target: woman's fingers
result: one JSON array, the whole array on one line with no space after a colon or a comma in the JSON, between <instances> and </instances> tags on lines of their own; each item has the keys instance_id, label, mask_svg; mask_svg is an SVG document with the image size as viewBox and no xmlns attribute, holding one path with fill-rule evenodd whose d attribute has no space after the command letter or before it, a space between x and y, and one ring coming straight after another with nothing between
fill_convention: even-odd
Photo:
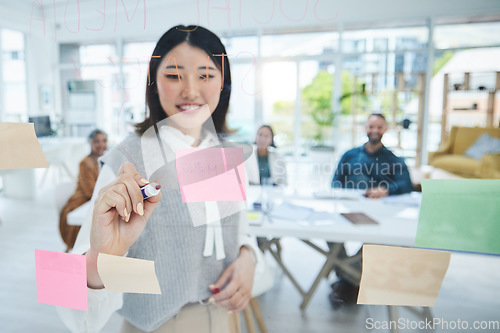
<instances>
[{"instance_id":1,"label":"woman's fingers","mask_svg":"<svg viewBox=\"0 0 500 333\"><path fill-rule=\"evenodd\" d=\"M224 304L226 304L235 294L239 287L234 281L231 281L227 286L218 293L212 296L211 298L218 304L225 306Z\"/></svg>"},{"instance_id":2,"label":"woman's fingers","mask_svg":"<svg viewBox=\"0 0 500 333\"><path fill-rule=\"evenodd\" d=\"M144 216L144 203L145 205L140 187L145 185L149 182L143 178L137 171L132 163L124 162L118 172L118 178L112 183L101 189L99 198L103 198L106 193L114 192L122 196L125 202L124 207L120 206L116 206L119 215L123 217L125 221L129 221L131 213L134 212L140 216ZM148 210L150 211L149 216L161 197L160 197L148 200ZM107 204L101 206L101 213L106 211L110 208L108 204L112 204L108 197Z\"/></svg>"},{"instance_id":3,"label":"woman's fingers","mask_svg":"<svg viewBox=\"0 0 500 333\"><path fill-rule=\"evenodd\" d=\"M229 281L233 273L234 269L234 263L233 263L226 268L218 280L218 281L208 287L212 290L217 289L221 290L224 285ZM220 295L217 299L222 299Z\"/></svg>"},{"instance_id":4,"label":"woman's fingers","mask_svg":"<svg viewBox=\"0 0 500 333\"><path fill-rule=\"evenodd\" d=\"M139 186L135 180L129 175L122 175L117 179L121 184L125 185L124 193L122 193L130 198L131 205L129 213L133 211L139 215L144 215L143 204L143 197Z\"/></svg>"},{"instance_id":5,"label":"woman's fingers","mask_svg":"<svg viewBox=\"0 0 500 333\"><path fill-rule=\"evenodd\" d=\"M123 197L126 203L125 211L123 213L127 215L125 220L127 223L129 219L132 211L132 202L128 193L126 185L122 183L119 183L109 189L111 191L115 191L113 192L117 193ZM118 212L121 213L121 211Z\"/></svg>"},{"instance_id":6,"label":"woman's fingers","mask_svg":"<svg viewBox=\"0 0 500 333\"><path fill-rule=\"evenodd\" d=\"M222 306L228 309L229 310L236 308L236 305L240 303L242 300L242 295L236 290L233 295L229 298L215 303L218 304L216 305Z\"/></svg>"},{"instance_id":7,"label":"woman's fingers","mask_svg":"<svg viewBox=\"0 0 500 333\"><path fill-rule=\"evenodd\" d=\"M237 312L241 311L247 305L249 300L250 300L251 296L248 292L246 292L242 289L237 289L230 298L220 301L216 303L217 305L222 306L228 309L228 311Z\"/></svg>"},{"instance_id":8,"label":"woman's fingers","mask_svg":"<svg viewBox=\"0 0 500 333\"><path fill-rule=\"evenodd\" d=\"M99 214L103 214L107 213L110 209L115 208L117 212L124 220L128 220L129 214L126 214L126 210L127 202L124 196L120 193L114 190L117 189L112 187L106 191L101 194L100 198L98 198L95 206L94 211Z\"/></svg>"},{"instance_id":9,"label":"woman's fingers","mask_svg":"<svg viewBox=\"0 0 500 333\"><path fill-rule=\"evenodd\" d=\"M243 310L248 304L250 299L250 297L248 297L242 296L234 307L230 308L228 308L228 311L234 312L238 312Z\"/></svg>"},{"instance_id":10,"label":"woman's fingers","mask_svg":"<svg viewBox=\"0 0 500 333\"><path fill-rule=\"evenodd\" d=\"M131 200L133 210L140 215L144 215L144 210L143 199L140 187L146 185L147 181L138 173L133 164L126 162L122 164L122 165L118 173L118 181L122 182L127 186L127 190Z\"/></svg>"}]
</instances>

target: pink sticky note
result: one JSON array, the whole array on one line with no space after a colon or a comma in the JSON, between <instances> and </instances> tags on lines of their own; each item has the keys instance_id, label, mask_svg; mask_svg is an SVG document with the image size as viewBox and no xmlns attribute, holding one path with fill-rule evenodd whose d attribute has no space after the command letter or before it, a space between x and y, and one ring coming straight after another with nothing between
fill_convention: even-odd
<instances>
[{"instance_id":1,"label":"pink sticky note","mask_svg":"<svg viewBox=\"0 0 500 333\"><path fill-rule=\"evenodd\" d=\"M193 149L179 150L176 155L176 165L178 178L183 202L229 201L235 201L246 200L245 185L246 181L243 160L243 148L208 148L206 149Z\"/></svg>"},{"instance_id":2,"label":"pink sticky note","mask_svg":"<svg viewBox=\"0 0 500 333\"><path fill-rule=\"evenodd\" d=\"M37 301L41 303L88 311L87 294L86 260L84 255L80 255L41 250L35 249L35 256L37 293Z\"/></svg>"}]
</instances>

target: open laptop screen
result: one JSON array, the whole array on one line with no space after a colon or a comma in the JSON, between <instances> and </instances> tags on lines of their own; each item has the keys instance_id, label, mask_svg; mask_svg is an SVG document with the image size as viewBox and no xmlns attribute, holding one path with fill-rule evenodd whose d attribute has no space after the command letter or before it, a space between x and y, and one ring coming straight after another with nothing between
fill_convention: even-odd
<instances>
[{"instance_id":1,"label":"open laptop screen","mask_svg":"<svg viewBox=\"0 0 500 333\"><path fill-rule=\"evenodd\" d=\"M30 123L34 123L34 126L37 137L51 136L53 133L51 128L50 117L48 116L37 116L33 117L29 117L29 121Z\"/></svg>"}]
</instances>

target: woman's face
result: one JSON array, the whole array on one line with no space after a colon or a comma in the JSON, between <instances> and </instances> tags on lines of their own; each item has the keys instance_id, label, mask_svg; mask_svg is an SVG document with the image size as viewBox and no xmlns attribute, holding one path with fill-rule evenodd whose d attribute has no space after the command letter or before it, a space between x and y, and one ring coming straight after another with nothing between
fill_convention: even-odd
<instances>
[{"instance_id":1,"label":"woman's face","mask_svg":"<svg viewBox=\"0 0 500 333\"><path fill-rule=\"evenodd\" d=\"M167 116L178 126L182 129L192 128L196 128L200 127L214 111L219 102L222 83L222 76L221 71L217 68L212 60L202 49L190 45L186 42L183 42L171 50L163 59L158 70L156 78L160 103Z\"/></svg>"},{"instance_id":2,"label":"woman's face","mask_svg":"<svg viewBox=\"0 0 500 333\"><path fill-rule=\"evenodd\" d=\"M263 127L258 130L256 140L257 147L266 148L271 145L272 141L272 134L270 129L266 127Z\"/></svg>"},{"instance_id":3,"label":"woman's face","mask_svg":"<svg viewBox=\"0 0 500 333\"><path fill-rule=\"evenodd\" d=\"M98 156L102 156L107 149L107 135L106 135L102 133L98 133L91 141L91 153Z\"/></svg>"}]
</instances>

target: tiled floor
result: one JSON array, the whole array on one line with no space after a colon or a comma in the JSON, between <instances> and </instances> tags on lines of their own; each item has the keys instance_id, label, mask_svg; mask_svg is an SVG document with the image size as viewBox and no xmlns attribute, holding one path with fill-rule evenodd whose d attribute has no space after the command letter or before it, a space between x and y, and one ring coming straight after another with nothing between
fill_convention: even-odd
<instances>
[{"instance_id":1,"label":"tiled floor","mask_svg":"<svg viewBox=\"0 0 500 333\"><path fill-rule=\"evenodd\" d=\"M0 333L23 332L40 332L55 333L68 331L59 318L53 306L37 303L36 296L34 261L34 249L64 251L64 246L58 235L58 219L53 203L51 189L43 189L35 201L26 201L7 199L0 194L0 258ZM269 332L313 333L328 332L367 332L366 323L368 318L379 321L387 320L387 308L383 306L354 306L333 312L328 302L329 285L335 277L331 276L331 281L323 281L305 313L299 310L300 299L299 295L290 282L281 272L277 270L275 284L273 288L259 298ZM447 321L468 321L471 326L474 321L500 321L500 256L493 256L453 253L452 260L436 305L432 310L435 317ZM284 249L283 258L304 287L309 286L322 263L322 257L305 245L295 239L284 239L282 243ZM120 316L114 315L103 332L118 332L121 321ZM500 332L500 329L472 330L443 330L438 327L437 332ZM403 320L418 320L410 311L403 309L399 312ZM387 330L372 329L376 332L387 332ZM417 330L409 329L401 332L414 332Z\"/></svg>"}]
</instances>

